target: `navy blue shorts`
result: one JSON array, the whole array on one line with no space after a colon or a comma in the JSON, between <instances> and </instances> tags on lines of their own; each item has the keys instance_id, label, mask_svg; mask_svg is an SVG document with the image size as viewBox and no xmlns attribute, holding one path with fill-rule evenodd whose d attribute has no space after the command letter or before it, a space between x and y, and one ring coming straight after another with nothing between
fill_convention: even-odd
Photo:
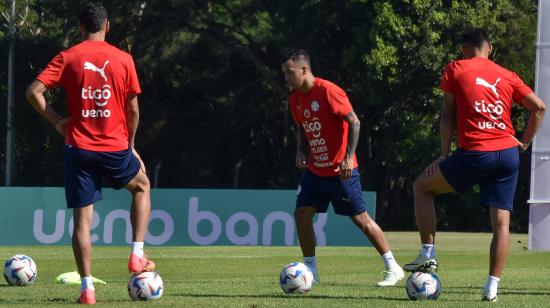
<instances>
[{"instance_id":1,"label":"navy blue shorts","mask_svg":"<svg viewBox=\"0 0 550 308\"><path fill-rule=\"evenodd\" d=\"M365 203L363 199L359 173L356 167L352 173L352 177L346 180L342 180L339 176L325 177L318 176L307 170L303 172L302 178L298 187L296 207L315 207L318 213L326 213L330 202L332 203L335 213L339 215L350 216L354 216L367 211Z\"/></svg>"},{"instance_id":2,"label":"navy blue shorts","mask_svg":"<svg viewBox=\"0 0 550 308\"><path fill-rule=\"evenodd\" d=\"M513 147L507 149L495 151L467 151L459 149L453 153L450 157L440 163L440 170L448 182L457 192L461 193L466 191L476 184L480 184L480 201L481 205L513 211L513 202L518 178L519 156L519 152L517 147Z\"/></svg>"},{"instance_id":3,"label":"navy blue shorts","mask_svg":"<svg viewBox=\"0 0 550 308\"><path fill-rule=\"evenodd\" d=\"M141 167L139 160L133 154L130 148L126 150L110 152L100 152L84 150L66 144L64 154L64 180L66 200L68 208L75 208L84 207L94 203L102 199L101 184L101 177L106 178L115 189L120 189L127 185L138 173Z\"/></svg>"}]
</instances>

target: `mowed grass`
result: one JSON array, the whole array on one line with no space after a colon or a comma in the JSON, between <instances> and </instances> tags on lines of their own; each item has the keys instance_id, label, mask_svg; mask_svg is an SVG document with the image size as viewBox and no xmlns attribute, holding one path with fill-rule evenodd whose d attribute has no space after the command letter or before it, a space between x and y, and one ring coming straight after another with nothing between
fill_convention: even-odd
<instances>
[{"instance_id":1,"label":"mowed grass","mask_svg":"<svg viewBox=\"0 0 550 308\"><path fill-rule=\"evenodd\" d=\"M490 234L454 233L437 233L438 255L441 266L438 274L442 282L443 290L440 300L420 303L411 301L406 296L403 279L396 287L380 288L374 284L382 277L383 263L374 249L365 247L322 247L317 250L322 285L316 285L310 293L305 295L284 295L278 284L278 274L282 267L292 261L301 260L299 247L146 247L146 252L155 260L165 286L163 298L155 302L131 302L127 293L128 274L126 270L129 247L94 247L93 260L94 276L107 281L108 285L96 285L97 306L122 307L145 306L198 307L416 307L420 304L427 307L484 307L488 305L508 307L550 307L550 252L535 252L526 250L527 235L512 235L510 251L497 303L481 302L481 289L487 277ZM38 265L38 279L34 285L26 287L10 287L3 279L0 283L0 306L35 307L72 305L78 296L80 287L54 283L54 278L61 273L75 270L71 247L37 246L0 247L0 258L4 260L15 254L26 254L32 257ZM388 232L387 236L398 262L403 264L413 259L418 254L418 234L410 232Z\"/></svg>"}]
</instances>

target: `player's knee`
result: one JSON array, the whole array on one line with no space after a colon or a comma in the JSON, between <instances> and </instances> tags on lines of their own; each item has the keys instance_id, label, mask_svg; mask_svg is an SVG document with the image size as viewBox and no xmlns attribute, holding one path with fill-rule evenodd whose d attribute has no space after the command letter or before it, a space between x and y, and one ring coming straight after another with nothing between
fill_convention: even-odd
<instances>
[{"instance_id":1,"label":"player's knee","mask_svg":"<svg viewBox=\"0 0 550 308\"><path fill-rule=\"evenodd\" d=\"M141 180L138 186L139 187L139 191L147 193L150 193L150 182L147 176L146 175L142 181Z\"/></svg>"},{"instance_id":2,"label":"player's knee","mask_svg":"<svg viewBox=\"0 0 550 308\"><path fill-rule=\"evenodd\" d=\"M431 190L429 186L424 180L422 176L420 176L414 181L413 186L413 193L416 195L422 194L426 194L433 195L434 194Z\"/></svg>"},{"instance_id":3,"label":"player's knee","mask_svg":"<svg viewBox=\"0 0 550 308\"><path fill-rule=\"evenodd\" d=\"M416 179L413 184L413 190L414 194L422 193L424 192L423 185L423 184L420 177Z\"/></svg>"},{"instance_id":4,"label":"player's knee","mask_svg":"<svg viewBox=\"0 0 550 308\"><path fill-rule=\"evenodd\" d=\"M377 226L375 222L365 213L363 213L363 214L352 217L353 222L354 222L359 229L364 232L369 233Z\"/></svg>"},{"instance_id":5,"label":"player's knee","mask_svg":"<svg viewBox=\"0 0 550 308\"><path fill-rule=\"evenodd\" d=\"M500 220L494 223L493 223L492 227L494 232L507 232L509 229L509 222L504 220Z\"/></svg>"},{"instance_id":6,"label":"player's knee","mask_svg":"<svg viewBox=\"0 0 550 308\"><path fill-rule=\"evenodd\" d=\"M133 185L130 185L129 190L133 193L150 193L150 182L148 178L145 174L140 173L134 180L134 181Z\"/></svg>"}]
</instances>

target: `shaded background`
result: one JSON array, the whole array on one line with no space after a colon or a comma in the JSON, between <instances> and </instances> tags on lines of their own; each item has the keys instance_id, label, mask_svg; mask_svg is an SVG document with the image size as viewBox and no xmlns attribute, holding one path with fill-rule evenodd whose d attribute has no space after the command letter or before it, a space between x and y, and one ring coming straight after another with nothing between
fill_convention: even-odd
<instances>
[{"instance_id":1,"label":"shaded background","mask_svg":"<svg viewBox=\"0 0 550 308\"><path fill-rule=\"evenodd\" d=\"M537 4L536 0L498 1L388 1L368 0L330 1L241 0L213 1L171 0L155 1L116 0L104 2L110 14L111 29L107 41L131 53L135 60L143 92L140 98L142 116L135 145L146 163L153 186L167 188L238 188L287 189L296 187L300 173L294 166L295 134L287 103L288 94L280 67L288 48L306 48L311 54L314 74L339 84L347 92L362 123L357 153L365 190L377 191L377 222L386 230L415 230L411 183L429 162L439 156L439 114L442 93L437 88L442 70L450 60L460 58L458 39L461 30L473 26L487 28L494 45L493 60L517 73L530 86L534 85ZM25 88L58 52L81 41L76 18L85 1L53 0L17 1L15 129L15 186L62 186L62 137L25 102ZM479 207L479 191L475 188L467 195L451 194L437 198L438 230L489 231L488 210ZM0 6L2 24L0 28L0 56L4 60L0 68L0 160L5 161L8 32L6 18L7 4L3 1ZM527 232L530 153L521 154L522 164L512 223L512 231ZM65 114L63 91L56 88L47 96L54 108ZM515 126L519 136L525 127L527 112L516 107L513 112Z\"/></svg>"}]
</instances>

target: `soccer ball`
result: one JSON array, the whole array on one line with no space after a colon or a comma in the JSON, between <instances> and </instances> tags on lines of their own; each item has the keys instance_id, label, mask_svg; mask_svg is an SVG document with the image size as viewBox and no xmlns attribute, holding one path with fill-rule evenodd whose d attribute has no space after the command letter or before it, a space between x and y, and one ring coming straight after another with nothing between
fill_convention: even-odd
<instances>
[{"instance_id":1,"label":"soccer ball","mask_svg":"<svg viewBox=\"0 0 550 308\"><path fill-rule=\"evenodd\" d=\"M310 291L312 287L313 283L313 274L308 266L302 263L298 262L294 262L289 264L283 268L280 274L280 285L282 289L285 293L306 293Z\"/></svg>"},{"instance_id":2,"label":"soccer ball","mask_svg":"<svg viewBox=\"0 0 550 308\"><path fill-rule=\"evenodd\" d=\"M35 262L29 257L25 255L15 255L7 260L5 263L3 273L4 277L10 286L11 285L26 286L34 283L36 279L37 275L37 270Z\"/></svg>"},{"instance_id":3,"label":"soccer ball","mask_svg":"<svg viewBox=\"0 0 550 308\"><path fill-rule=\"evenodd\" d=\"M159 274L155 272L143 272L138 274L134 274L130 279L128 286L128 292L131 299L135 301L138 300L146 301L149 300L156 300L160 299L163 293L163 282Z\"/></svg>"},{"instance_id":4,"label":"soccer ball","mask_svg":"<svg viewBox=\"0 0 550 308\"><path fill-rule=\"evenodd\" d=\"M422 300L427 299L436 300L439 296L441 292L441 284L439 279L436 275L432 273L418 272L413 272L406 282L406 291L409 298L413 300Z\"/></svg>"}]
</instances>

